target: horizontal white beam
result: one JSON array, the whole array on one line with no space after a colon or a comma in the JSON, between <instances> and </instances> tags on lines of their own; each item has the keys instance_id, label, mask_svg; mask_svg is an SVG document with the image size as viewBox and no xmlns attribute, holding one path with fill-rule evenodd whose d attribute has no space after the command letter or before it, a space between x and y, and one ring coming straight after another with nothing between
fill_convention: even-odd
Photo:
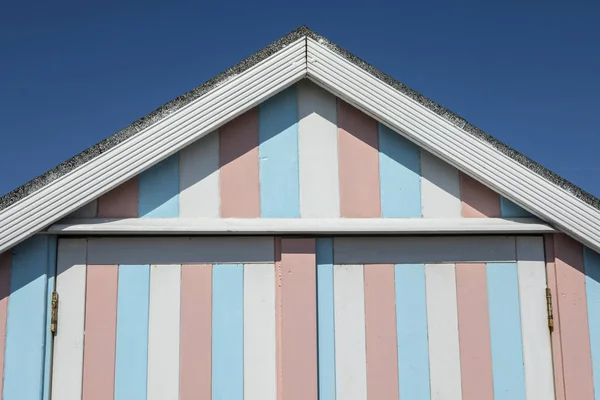
<instances>
[{"instance_id":1,"label":"horizontal white beam","mask_svg":"<svg viewBox=\"0 0 600 400\"><path fill-rule=\"evenodd\" d=\"M164 235L197 234L205 235L252 234L268 235L279 234L425 234L429 235L442 234L503 234L550 233L556 230L536 218L518 218L510 219L492 218L466 219L428 219L424 218L404 219L331 218L319 219L277 219L273 218L251 219L224 218L206 219L140 219L74 219L56 224L47 229L46 233L65 235Z\"/></svg>"}]
</instances>

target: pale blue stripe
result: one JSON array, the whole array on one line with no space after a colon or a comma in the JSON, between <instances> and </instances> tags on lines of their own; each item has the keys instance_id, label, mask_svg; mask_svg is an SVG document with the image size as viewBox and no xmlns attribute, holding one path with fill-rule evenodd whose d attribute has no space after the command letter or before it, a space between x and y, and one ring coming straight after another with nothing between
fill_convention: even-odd
<instances>
[{"instance_id":1,"label":"pale blue stripe","mask_svg":"<svg viewBox=\"0 0 600 400\"><path fill-rule=\"evenodd\" d=\"M333 239L329 238L318 238L316 242L317 279L318 327L318 350L319 400L336 400L335 342L334 321L334 294L333 271Z\"/></svg>"},{"instance_id":2,"label":"pale blue stripe","mask_svg":"<svg viewBox=\"0 0 600 400\"><path fill-rule=\"evenodd\" d=\"M585 278L586 284L586 292L588 316L593 372L594 387L596 399L600 398L600 254L597 253L586 247L584 251Z\"/></svg>"},{"instance_id":3,"label":"pale blue stripe","mask_svg":"<svg viewBox=\"0 0 600 400\"><path fill-rule=\"evenodd\" d=\"M422 216L421 203L420 166L420 148L414 144L382 124L378 124L379 140L379 156L381 200L382 218L409 218Z\"/></svg>"},{"instance_id":4,"label":"pale blue stripe","mask_svg":"<svg viewBox=\"0 0 600 400\"><path fill-rule=\"evenodd\" d=\"M213 266L212 347L212 399L243 399L244 384L243 329L243 264L223 264Z\"/></svg>"},{"instance_id":5,"label":"pale blue stripe","mask_svg":"<svg viewBox=\"0 0 600 400\"><path fill-rule=\"evenodd\" d=\"M178 153L164 160L158 164L140 174L139 179L139 187L138 210L140 217L151 218L175 218L179 217L179 166Z\"/></svg>"},{"instance_id":6,"label":"pale blue stripe","mask_svg":"<svg viewBox=\"0 0 600 400\"><path fill-rule=\"evenodd\" d=\"M10 281L10 296L8 304L7 329L5 356L3 400L39 400L43 394L43 384L44 380L46 324L45 318L47 306L48 236L34 236L16 247L13 252Z\"/></svg>"},{"instance_id":7,"label":"pale blue stripe","mask_svg":"<svg viewBox=\"0 0 600 400\"><path fill-rule=\"evenodd\" d=\"M56 262L57 240L57 236L52 236L48 238L48 254L47 269L48 273L46 302L45 331L46 329L45 350L45 358L43 392L43 400L50 400L51 367L53 344L53 335L50 330L51 324L51 305L52 293L54 290L55 284Z\"/></svg>"},{"instance_id":8,"label":"pale blue stripe","mask_svg":"<svg viewBox=\"0 0 600 400\"><path fill-rule=\"evenodd\" d=\"M396 264L395 269L395 282L397 341L399 384L400 399L415 399L426 400L430 399L428 338L427 327L425 276L425 267L421 264Z\"/></svg>"},{"instance_id":9,"label":"pale blue stripe","mask_svg":"<svg viewBox=\"0 0 600 400\"><path fill-rule=\"evenodd\" d=\"M119 265L118 270L118 286L115 375L115 400L146 400L147 392L148 339L149 307L150 275L150 267L146 265Z\"/></svg>"},{"instance_id":10,"label":"pale blue stripe","mask_svg":"<svg viewBox=\"0 0 600 400\"><path fill-rule=\"evenodd\" d=\"M494 400L517 400L526 398L522 346L517 265L516 263L488 263L486 267L489 315L490 325L493 384L494 388Z\"/></svg>"},{"instance_id":11,"label":"pale blue stripe","mask_svg":"<svg viewBox=\"0 0 600 400\"><path fill-rule=\"evenodd\" d=\"M506 218L532 217L532 214L522 208L518 205L504 197L505 196L500 196L500 205L501 217Z\"/></svg>"},{"instance_id":12,"label":"pale blue stripe","mask_svg":"<svg viewBox=\"0 0 600 400\"><path fill-rule=\"evenodd\" d=\"M259 108L259 143L260 195L261 217L283 217L296 218L300 217L299 170L298 139L298 116L296 90L294 86L263 102Z\"/></svg>"}]
</instances>

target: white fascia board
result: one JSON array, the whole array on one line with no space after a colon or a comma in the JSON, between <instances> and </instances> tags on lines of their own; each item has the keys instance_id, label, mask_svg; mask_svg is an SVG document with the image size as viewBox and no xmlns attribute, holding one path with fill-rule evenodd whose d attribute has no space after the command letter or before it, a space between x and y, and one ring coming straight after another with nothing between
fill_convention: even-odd
<instances>
[{"instance_id":1,"label":"white fascia board","mask_svg":"<svg viewBox=\"0 0 600 400\"><path fill-rule=\"evenodd\" d=\"M232 78L206 94L127 140L35 192L0 212L0 253L46 227L176 152L306 76L306 38L301 38L248 70Z\"/></svg>"},{"instance_id":2,"label":"white fascia board","mask_svg":"<svg viewBox=\"0 0 600 400\"><path fill-rule=\"evenodd\" d=\"M452 124L438 115L332 51L309 38L307 42L308 78L432 153L546 221L595 250L600 252L600 210L591 206L502 153L490 145Z\"/></svg>"},{"instance_id":3,"label":"white fascia board","mask_svg":"<svg viewBox=\"0 0 600 400\"><path fill-rule=\"evenodd\" d=\"M397 218L382 219L374 218L255 218L190 218L186 219L174 218L133 218L129 219L75 219L58 223L47 229L45 233L65 235L165 235L239 235L262 234L266 235L285 234L410 234L414 235L483 234L534 234L553 233L554 229L536 218L516 218L512 219L490 218L461 218L455 219Z\"/></svg>"}]
</instances>

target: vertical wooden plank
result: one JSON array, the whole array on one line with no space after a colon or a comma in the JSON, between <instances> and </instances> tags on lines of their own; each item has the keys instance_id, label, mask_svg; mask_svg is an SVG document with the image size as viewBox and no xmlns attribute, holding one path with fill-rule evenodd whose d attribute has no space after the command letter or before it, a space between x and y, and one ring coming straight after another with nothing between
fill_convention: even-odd
<instances>
[{"instance_id":1,"label":"vertical wooden plank","mask_svg":"<svg viewBox=\"0 0 600 400\"><path fill-rule=\"evenodd\" d=\"M179 154L174 154L139 175L139 193L138 204L139 216L143 218L175 218L179 217Z\"/></svg>"},{"instance_id":2,"label":"vertical wooden plank","mask_svg":"<svg viewBox=\"0 0 600 400\"><path fill-rule=\"evenodd\" d=\"M421 205L421 184L420 149L416 145L387 127L379 123L378 128L379 152L379 168L381 207L381 216L385 218L420 218L422 214Z\"/></svg>"},{"instance_id":3,"label":"vertical wooden plank","mask_svg":"<svg viewBox=\"0 0 600 400\"><path fill-rule=\"evenodd\" d=\"M244 285L244 273L242 264L215 264L213 268L213 279L212 362L212 399L242 399L244 395L244 335L243 331L244 327L244 297L243 293Z\"/></svg>"},{"instance_id":4,"label":"vertical wooden plank","mask_svg":"<svg viewBox=\"0 0 600 400\"><path fill-rule=\"evenodd\" d=\"M516 237L518 268L518 279L523 349L523 355L525 379L526 398L546 398L555 399L553 379L551 341L547 321L547 314L545 298L546 280L544 258L544 246L542 237Z\"/></svg>"},{"instance_id":5,"label":"vertical wooden plank","mask_svg":"<svg viewBox=\"0 0 600 400\"><path fill-rule=\"evenodd\" d=\"M83 370L83 400L112 400L114 396L114 388L116 341L117 296L118 286L118 265L91 265L87 267L85 314L85 336Z\"/></svg>"},{"instance_id":6,"label":"vertical wooden plank","mask_svg":"<svg viewBox=\"0 0 600 400\"><path fill-rule=\"evenodd\" d=\"M354 400L367 400L367 394L365 318L363 265L334 265L335 342L336 384L337 399Z\"/></svg>"},{"instance_id":7,"label":"vertical wooden plank","mask_svg":"<svg viewBox=\"0 0 600 400\"><path fill-rule=\"evenodd\" d=\"M281 393L284 400L293 400L316 399L318 395L317 355L316 300L316 272L315 239L285 239L281 240L281 314L277 316L281 321L281 351L282 388Z\"/></svg>"},{"instance_id":8,"label":"vertical wooden plank","mask_svg":"<svg viewBox=\"0 0 600 400\"><path fill-rule=\"evenodd\" d=\"M185 218L216 218L220 217L219 168L219 132L213 132L183 149L179 154L180 186L180 217Z\"/></svg>"},{"instance_id":9,"label":"vertical wooden plank","mask_svg":"<svg viewBox=\"0 0 600 400\"><path fill-rule=\"evenodd\" d=\"M488 302L486 276L486 264L474 263L472 264L456 264L457 305L459 334L462 392L464 400L470 400L493 399L494 394L493 383Z\"/></svg>"},{"instance_id":10,"label":"vertical wooden plank","mask_svg":"<svg viewBox=\"0 0 600 400\"><path fill-rule=\"evenodd\" d=\"M364 266L365 326L367 374L367 393L369 398L386 400L398 400L399 396L398 375L398 365L396 335L396 315L394 277L394 264L373 264Z\"/></svg>"},{"instance_id":11,"label":"vertical wooden plank","mask_svg":"<svg viewBox=\"0 0 600 400\"><path fill-rule=\"evenodd\" d=\"M565 390L567 399L594 399L594 391L587 304L583 258L583 249L582 245L564 234L555 234L555 262L557 278L557 294L560 317L560 322Z\"/></svg>"},{"instance_id":12,"label":"vertical wooden plank","mask_svg":"<svg viewBox=\"0 0 600 400\"><path fill-rule=\"evenodd\" d=\"M431 400L461 400L462 396L457 307L457 300L455 270L454 264L427 264L425 267L428 337L430 368Z\"/></svg>"},{"instance_id":13,"label":"vertical wooden plank","mask_svg":"<svg viewBox=\"0 0 600 400\"><path fill-rule=\"evenodd\" d=\"M379 170L379 151L377 122L357 109L338 99L338 147L340 190L340 212L342 217L369 217L376 218L381 216Z\"/></svg>"},{"instance_id":14,"label":"vertical wooden plank","mask_svg":"<svg viewBox=\"0 0 600 400\"><path fill-rule=\"evenodd\" d=\"M181 266L181 323L180 354L180 400L211 400L211 389L212 373L211 368L212 360L212 264L191 264Z\"/></svg>"},{"instance_id":15,"label":"vertical wooden plank","mask_svg":"<svg viewBox=\"0 0 600 400\"><path fill-rule=\"evenodd\" d=\"M298 128L300 196L301 217L306 218L317 218L340 217L339 198L338 143L337 132L337 113L335 96L307 80L302 80L297 85L299 123Z\"/></svg>"},{"instance_id":16,"label":"vertical wooden plank","mask_svg":"<svg viewBox=\"0 0 600 400\"><path fill-rule=\"evenodd\" d=\"M502 218L510 218L529 217L533 217L530 213L511 201L504 197L505 196L500 196L500 214Z\"/></svg>"},{"instance_id":17,"label":"vertical wooden plank","mask_svg":"<svg viewBox=\"0 0 600 400\"><path fill-rule=\"evenodd\" d=\"M117 321L115 368L115 400L147 400L148 336L150 275L149 265L119 265L118 278Z\"/></svg>"},{"instance_id":18,"label":"vertical wooden plank","mask_svg":"<svg viewBox=\"0 0 600 400\"><path fill-rule=\"evenodd\" d=\"M152 265L150 276L149 326L148 333L148 375L147 390L148 400L179 399L180 311L181 265Z\"/></svg>"},{"instance_id":19,"label":"vertical wooden plank","mask_svg":"<svg viewBox=\"0 0 600 400\"><path fill-rule=\"evenodd\" d=\"M590 340L590 344L592 360L594 389L597 397L600 396L600 255L585 246L584 251L584 258L586 289Z\"/></svg>"},{"instance_id":20,"label":"vertical wooden plank","mask_svg":"<svg viewBox=\"0 0 600 400\"><path fill-rule=\"evenodd\" d=\"M521 319L519 301L519 288L517 267L516 263L488 263L486 267L489 315L490 323L490 339L492 359L492 369L494 392L494 400L514 400L526 398L521 327Z\"/></svg>"},{"instance_id":21,"label":"vertical wooden plank","mask_svg":"<svg viewBox=\"0 0 600 400\"><path fill-rule=\"evenodd\" d=\"M10 273L12 261L11 253L9 251L0 254L0 393L3 393L3 384L5 364L5 354L6 336L8 307L10 292Z\"/></svg>"},{"instance_id":22,"label":"vertical wooden plank","mask_svg":"<svg viewBox=\"0 0 600 400\"><path fill-rule=\"evenodd\" d=\"M551 290L552 295L552 305L554 320L554 328L551 337L554 378L554 384L556 400L566 400L564 381L562 355L561 327L560 314L558 303L558 295L555 264L554 245L554 234L548 234L544 236L544 240L547 280L548 286Z\"/></svg>"},{"instance_id":23,"label":"vertical wooden plank","mask_svg":"<svg viewBox=\"0 0 600 400\"><path fill-rule=\"evenodd\" d=\"M4 356L4 381L2 398L6 400L37 400L43 395L45 343L45 322L48 256L48 236L34 236L13 249L10 277L10 300L8 304L6 327L6 344Z\"/></svg>"},{"instance_id":24,"label":"vertical wooden plank","mask_svg":"<svg viewBox=\"0 0 600 400\"><path fill-rule=\"evenodd\" d=\"M421 148L421 185L422 207L422 216L425 218L461 218L460 184L458 170L446 162Z\"/></svg>"},{"instance_id":25,"label":"vertical wooden plank","mask_svg":"<svg viewBox=\"0 0 600 400\"><path fill-rule=\"evenodd\" d=\"M500 204L499 195L493 191L467 175L461 172L460 175L460 184L462 208L462 216L465 218L475 218L500 217Z\"/></svg>"},{"instance_id":26,"label":"vertical wooden plank","mask_svg":"<svg viewBox=\"0 0 600 400\"><path fill-rule=\"evenodd\" d=\"M54 345L53 371L52 382L52 398L70 400L81 399L82 391L85 310L86 299L85 295L86 291L86 263L87 241L83 239L60 239L58 249L57 274L56 289L59 294L59 307L60 311L57 330L61 332L55 336Z\"/></svg>"},{"instance_id":27,"label":"vertical wooden plank","mask_svg":"<svg viewBox=\"0 0 600 400\"><path fill-rule=\"evenodd\" d=\"M258 147L259 135L258 108L254 108L219 129L220 197L220 204L221 218L255 218L260 217L260 200L259 177Z\"/></svg>"},{"instance_id":28,"label":"vertical wooden plank","mask_svg":"<svg viewBox=\"0 0 600 400\"><path fill-rule=\"evenodd\" d=\"M50 317L52 308L52 294L55 289L55 284L57 261L57 256L58 238L55 236L49 236L47 240L47 287L46 298L45 331L44 378L42 400L49 400L51 395L52 364L53 354L53 342L54 336L51 330L51 324L52 322Z\"/></svg>"},{"instance_id":29,"label":"vertical wooden plank","mask_svg":"<svg viewBox=\"0 0 600 400\"><path fill-rule=\"evenodd\" d=\"M296 91L296 87L290 87L259 105L259 155L261 210L261 217L288 218L300 217L300 207L298 151L298 109Z\"/></svg>"},{"instance_id":30,"label":"vertical wooden plank","mask_svg":"<svg viewBox=\"0 0 600 400\"><path fill-rule=\"evenodd\" d=\"M98 209L97 214L99 218L138 218L138 177L134 177L111 191L105 194L98 199Z\"/></svg>"},{"instance_id":31,"label":"vertical wooden plank","mask_svg":"<svg viewBox=\"0 0 600 400\"><path fill-rule=\"evenodd\" d=\"M282 300L283 290L283 270L281 260L281 237L274 237L274 253L275 275L275 297L276 319L276 352L277 374L277 400L283 400L283 341L282 328L283 304Z\"/></svg>"},{"instance_id":32,"label":"vertical wooden plank","mask_svg":"<svg viewBox=\"0 0 600 400\"><path fill-rule=\"evenodd\" d=\"M317 313L318 321L317 325L318 335L318 376L319 400L336 400L336 387L335 344L334 303L333 254L333 238L317 238L316 243L317 285Z\"/></svg>"},{"instance_id":33,"label":"vertical wooden plank","mask_svg":"<svg viewBox=\"0 0 600 400\"><path fill-rule=\"evenodd\" d=\"M277 400L276 344L275 287L273 283L275 279L275 271L274 264L244 264L244 271L244 392L244 400Z\"/></svg>"},{"instance_id":34,"label":"vertical wooden plank","mask_svg":"<svg viewBox=\"0 0 600 400\"><path fill-rule=\"evenodd\" d=\"M396 324L398 349L397 353L398 361L399 387L400 398L405 399L409 398L430 399L428 339L425 281L425 269L423 264L396 264L395 270L396 316Z\"/></svg>"}]
</instances>

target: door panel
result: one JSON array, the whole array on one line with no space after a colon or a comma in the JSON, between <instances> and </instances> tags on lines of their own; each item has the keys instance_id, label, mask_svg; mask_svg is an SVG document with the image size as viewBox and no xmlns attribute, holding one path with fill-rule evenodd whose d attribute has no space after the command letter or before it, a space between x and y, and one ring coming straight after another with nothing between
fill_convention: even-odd
<instances>
[{"instance_id":1,"label":"door panel","mask_svg":"<svg viewBox=\"0 0 600 400\"><path fill-rule=\"evenodd\" d=\"M541 237L488 237L400 237L280 238L266 237L212 238L109 238L63 239L59 240L57 288L59 295L58 333L55 339L52 395L59 400L214 399L272 400L457 399L553 399L552 365L545 307L545 267Z\"/></svg>"},{"instance_id":2,"label":"door panel","mask_svg":"<svg viewBox=\"0 0 600 400\"><path fill-rule=\"evenodd\" d=\"M324 351L334 353L336 398L366 399L379 398L457 399L554 399L550 341L545 308L546 280L542 237L484 237L354 238L335 238L333 244L333 281L334 301L319 298L319 308L334 307L335 344ZM319 326L319 334L328 334Z\"/></svg>"}]
</instances>

